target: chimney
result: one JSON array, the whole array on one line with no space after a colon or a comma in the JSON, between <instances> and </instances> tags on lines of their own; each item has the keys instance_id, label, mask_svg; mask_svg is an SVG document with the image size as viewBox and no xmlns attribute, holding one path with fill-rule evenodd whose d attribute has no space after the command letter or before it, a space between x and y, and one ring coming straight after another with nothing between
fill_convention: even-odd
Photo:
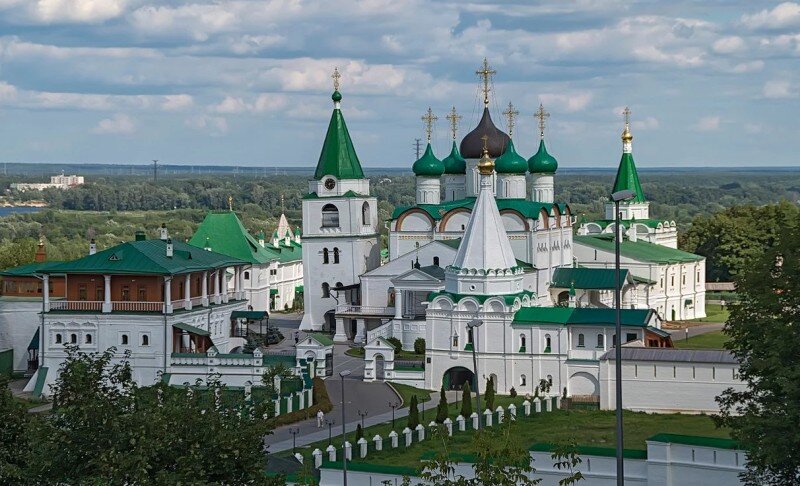
<instances>
[{"instance_id":1,"label":"chimney","mask_svg":"<svg viewBox=\"0 0 800 486\"><path fill-rule=\"evenodd\" d=\"M300 228L298 227L295 232L295 242L299 244L301 243L301 235Z\"/></svg>"},{"instance_id":2,"label":"chimney","mask_svg":"<svg viewBox=\"0 0 800 486\"><path fill-rule=\"evenodd\" d=\"M261 232L259 232L257 236L258 238L258 242L259 244L262 248L265 247L265 235L263 231Z\"/></svg>"},{"instance_id":3,"label":"chimney","mask_svg":"<svg viewBox=\"0 0 800 486\"><path fill-rule=\"evenodd\" d=\"M212 251L210 239L207 235L204 246L204 250L208 251Z\"/></svg>"},{"instance_id":4,"label":"chimney","mask_svg":"<svg viewBox=\"0 0 800 486\"><path fill-rule=\"evenodd\" d=\"M166 242L166 256L169 258L173 257L173 244L171 239L167 237Z\"/></svg>"},{"instance_id":5,"label":"chimney","mask_svg":"<svg viewBox=\"0 0 800 486\"><path fill-rule=\"evenodd\" d=\"M46 252L45 248L44 237L40 236L37 249L34 260L36 262L44 262L46 259Z\"/></svg>"},{"instance_id":6,"label":"chimney","mask_svg":"<svg viewBox=\"0 0 800 486\"><path fill-rule=\"evenodd\" d=\"M169 239L168 232L165 222L164 224L163 222L159 230L160 234L160 239L163 240L167 240Z\"/></svg>"},{"instance_id":7,"label":"chimney","mask_svg":"<svg viewBox=\"0 0 800 486\"><path fill-rule=\"evenodd\" d=\"M144 231L138 230L140 231L136 231L135 236L135 241L142 241L146 240L146 235Z\"/></svg>"},{"instance_id":8,"label":"chimney","mask_svg":"<svg viewBox=\"0 0 800 486\"><path fill-rule=\"evenodd\" d=\"M291 245L291 240L288 232L286 236L285 235L284 243L287 247Z\"/></svg>"},{"instance_id":9,"label":"chimney","mask_svg":"<svg viewBox=\"0 0 800 486\"><path fill-rule=\"evenodd\" d=\"M97 248L96 243L94 238L93 237L90 241L89 248L89 255L93 255L96 254L97 250Z\"/></svg>"}]
</instances>

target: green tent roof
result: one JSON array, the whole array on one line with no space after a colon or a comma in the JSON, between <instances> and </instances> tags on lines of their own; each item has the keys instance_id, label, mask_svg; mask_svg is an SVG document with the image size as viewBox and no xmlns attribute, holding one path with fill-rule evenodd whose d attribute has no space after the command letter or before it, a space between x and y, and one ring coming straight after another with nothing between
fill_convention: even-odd
<instances>
[{"instance_id":1,"label":"green tent roof","mask_svg":"<svg viewBox=\"0 0 800 486\"><path fill-rule=\"evenodd\" d=\"M334 344L333 340L331 339L329 335L322 333L309 333L308 336L314 339L324 346L329 346Z\"/></svg>"},{"instance_id":2,"label":"green tent roof","mask_svg":"<svg viewBox=\"0 0 800 486\"><path fill-rule=\"evenodd\" d=\"M127 242L72 261L43 266L40 270L41 273L52 274L70 273L99 274L158 275L172 275L213 269L222 267L247 264L249 262L216 252L208 251L181 242L173 241L173 257L166 256L167 241L156 239Z\"/></svg>"},{"instance_id":3,"label":"green tent roof","mask_svg":"<svg viewBox=\"0 0 800 486\"><path fill-rule=\"evenodd\" d=\"M512 139L509 138L504 153L495 159L495 169L498 174L525 174L528 168L526 160L516 152Z\"/></svg>"},{"instance_id":4,"label":"green tent roof","mask_svg":"<svg viewBox=\"0 0 800 486\"><path fill-rule=\"evenodd\" d=\"M554 273L550 287L557 288L570 288L590 290L614 290L615 269L593 268L557 268ZM621 269L620 274L620 283L624 285L628 276L628 269Z\"/></svg>"},{"instance_id":5,"label":"green tent roof","mask_svg":"<svg viewBox=\"0 0 800 486\"><path fill-rule=\"evenodd\" d=\"M413 164L412 169L415 175L422 176L439 177L444 173L445 169L444 163L433 155L432 148L430 142L429 142L423 155Z\"/></svg>"},{"instance_id":6,"label":"green tent roof","mask_svg":"<svg viewBox=\"0 0 800 486\"><path fill-rule=\"evenodd\" d=\"M523 307L517 311L512 324L521 325L553 324L562 325L597 325L602 326L615 325L615 309L609 308L584 308L562 307ZM651 309L621 309L621 325L632 327L646 327L655 311Z\"/></svg>"},{"instance_id":7,"label":"green tent roof","mask_svg":"<svg viewBox=\"0 0 800 486\"><path fill-rule=\"evenodd\" d=\"M543 208L548 214L553 215L553 208L557 206L562 214L566 211L568 205L561 203L547 203L537 202L520 199L497 199L496 203L500 211L509 210L514 210L520 213L527 218L536 219L540 216L540 212ZM405 212L411 209L420 209L424 211L435 220L439 220L448 212L455 209L466 208L471 210L475 203L476 198L471 197L459 200L444 202L440 204L420 204L412 206L404 206L396 207L392 215L391 219L396 219Z\"/></svg>"},{"instance_id":8,"label":"green tent roof","mask_svg":"<svg viewBox=\"0 0 800 486\"><path fill-rule=\"evenodd\" d=\"M638 240L634 242L627 240L620 241L620 252L621 256L635 260L654 263L678 263L693 262L703 260L705 257L680 250L671 248L665 246ZM574 243L583 244L598 249L610 252L614 252L614 242L613 235L601 235L599 236L577 235L573 237Z\"/></svg>"},{"instance_id":9,"label":"green tent roof","mask_svg":"<svg viewBox=\"0 0 800 486\"><path fill-rule=\"evenodd\" d=\"M210 336L209 332L200 328L181 322L173 323L173 327L190 333L202 336Z\"/></svg>"},{"instance_id":10,"label":"green tent roof","mask_svg":"<svg viewBox=\"0 0 800 486\"><path fill-rule=\"evenodd\" d=\"M645 202L644 193L642 189L634 162L633 157L631 153L623 153L618 169L612 191L614 193L623 190L632 190L636 195L632 202Z\"/></svg>"},{"instance_id":11,"label":"green tent roof","mask_svg":"<svg viewBox=\"0 0 800 486\"><path fill-rule=\"evenodd\" d=\"M558 167L557 160L547 152L544 139L541 139L538 150L528 161L528 168L531 173L538 173L551 174L556 172Z\"/></svg>"},{"instance_id":12,"label":"green tent roof","mask_svg":"<svg viewBox=\"0 0 800 486\"><path fill-rule=\"evenodd\" d=\"M445 174L466 174L466 162L460 153L456 141L453 141L451 151L450 153L443 161L445 169Z\"/></svg>"},{"instance_id":13,"label":"green tent roof","mask_svg":"<svg viewBox=\"0 0 800 486\"><path fill-rule=\"evenodd\" d=\"M341 111L337 106L333 111L314 176L317 181L328 174L341 179L363 179L364 175Z\"/></svg>"}]
</instances>

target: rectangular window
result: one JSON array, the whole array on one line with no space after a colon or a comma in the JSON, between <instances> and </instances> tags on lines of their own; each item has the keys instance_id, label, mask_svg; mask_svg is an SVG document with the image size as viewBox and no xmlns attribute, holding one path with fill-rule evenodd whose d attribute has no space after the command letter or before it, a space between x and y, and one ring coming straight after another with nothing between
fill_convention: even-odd
<instances>
[{"instance_id":1,"label":"rectangular window","mask_svg":"<svg viewBox=\"0 0 800 486\"><path fill-rule=\"evenodd\" d=\"M458 347L458 336L453 336L452 340L453 342L453 347Z\"/></svg>"},{"instance_id":2,"label":"rectangular window","mask_svg":"<svg viewBox=\"0 0 800 486\"><path fill-rule=\"evenodd\" d=\"M637 338L637 334L635 333L627 333L626 338L626 342L635 341Z\"/></svg>"},{"instance_id":3,"label":"rectangular window","mask_svg":"<svg viewBox=\"0 0 800 486\"><path fill-rule=\"evenodd\" d=\"M143 285L139 285L137 291L137 297L138 301L145 302L147 301L147 290L146 286Z\"/></svg>"},{"instance_id":4,"label":"rectangular window","mask_svg":"<svg viewBox=\"0 0 800 486\"><path fill-rule=\"evenodd\" d=\"M653 368L654 374L654 378L657 377L657 365L654 365Z\"/></svg>"},{"instance_id":5,"label":"rectangular window","mask_svg":"<svg viewBox=\"0 0 800 486\"><path fill-rule=\"evenodd\" d=\"M674 276L671 276L671 287L674 287L675 283L674 285Z\"/></svg>"},{"instance_id":6,"label":"rectangular window","mask_svg":"<svg viewBox=\"0 0 800 486\"><path fill-rule=\"evenodd\" d=\"M80 284L79 287L78 292L78 296L79 300L84 301L88 300L87 299L87 286L84 284Z\"/></svg>"},{"instance_id":7,"label":"rectangular window","mask_svg":"<svg viewBox=\"0 0 800 486\"><path fill-rule=\"evenodd\" d=\"M128 285L123 285L121 291L121 300L124 302L130 301L130 289Z\"/></svg>"},{"instance_id":8,"label":"rectangular window","mask_svg":"<svg viewBox=\"0 0 800 486\"><path fill-rule=\"evenodd\" d=\"M95 287L95 300L98 301L104 301L104 287L99 285L98 285L96 286Z\"/></svg>"}]
</instances>

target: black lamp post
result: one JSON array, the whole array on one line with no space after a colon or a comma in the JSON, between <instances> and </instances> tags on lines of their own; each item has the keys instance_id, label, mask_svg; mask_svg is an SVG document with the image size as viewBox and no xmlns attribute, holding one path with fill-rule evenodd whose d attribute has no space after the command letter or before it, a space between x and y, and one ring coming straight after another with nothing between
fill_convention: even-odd
<instances>
[{"instance_id":1,"label":"black lamp post","mask_svg":"<svg viewBox=\"0 0 800 486\"><path fill-rule=\"evenodd\" d=\"M473 342L472 351L475 382L475 388L477 404L478 422L478 429L480 430L482 426L481 421L482 410L481 409L478 375L476 352L477 344L477 334L478 336L477 328L483 324L483 321L479 320L472 320L467 325L472 332Z\"/></svg>"},{"instance_id":2,"label":"black lamp post","mask_svg":"<svg viewBox=\"0 0 800 486\"><path fill-rule=\"evenodd\" d=\"M622 234L620 230L620 202L633 199L636 195L634 191L625 189L614 193L610 195L615 207L615 322L616 337L615 348L616 414L616 464L617 486L624 486L623 438L622 393L622 368L621 361L622 357L621 348L622 342L621 319L620 245Z\"/></svg>"},{"instance_id":3,"label":"black lamp post","mask_svg":"<svg viewBox=\"0 0 800 486\"><path fill-rule=\"evenodd\" d=\"M331 419L326 419L326 425L328 426L329 430L329 446L332 445L332 426L335 425L335 420Z\"/></svg>"},{"instance_id":4,"label":"black lamp post","mask_svg":"<svg viewBox=\"0 0 800 486\"><path fill-rule=\"evenodd\" d=\"M361 417L361 421L362 431L363 432L365 426L364 423L364 419L368 414L368 412L366 410L362 412L360 409L359 409L357 413Z\"/></svg>"},{"instance_id":5,"label":"black lamp post","mask_svg":"<svg viewBox=\"0 0 800 486\"><path fill-rule=\"evenodd\" d=\"M345 447L346 439L345 408L344 406L345 402L344 397L345 397L344 388L344 378L352 373L350 370L345 370L338 373L341 379L341 388L342 394L341 398L342 420L342 453L343 475L343 485L347 486L347 468L346 445Z\"/></svg>"},{"instance_id":6,"label":"black lamp post","mask_svg":"<svg viewBox=\"0 0 800 486\"><path fill-rule=\"evenodd\" d=\"M293 438L293 446L292 451L294 455L296 451L296 435L300 432L299 428L295 427L289 429L289 433L292 434Z\"/></svg>"},{"instance_id":7,"label":"black lamp post","mask_svg":"<svg viewBox=\"0 0 800 486\"><path fill-rule=\"evenodd\" d=\"M389 401L388 405L391 407L392 411L392 430L394 430L395 426L395 411L396 409L399 405L399 403L395 401Z\"/></svg>"}]
</instances>

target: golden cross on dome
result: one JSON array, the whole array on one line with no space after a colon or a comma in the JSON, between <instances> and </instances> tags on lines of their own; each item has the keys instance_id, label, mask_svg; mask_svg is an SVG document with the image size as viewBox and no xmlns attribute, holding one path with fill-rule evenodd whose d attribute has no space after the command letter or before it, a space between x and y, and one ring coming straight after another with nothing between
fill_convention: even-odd
<instances>
[{"instance_id":1,"label":"golden cross on dome","mask_svg":"<svg viewBox=\"0 0 800 486\"><path fill-rule=\"evenodd\" d=\"M339 81L340 81L341 76L338 70L338 67L335 67L333 74L331 76L334 82L334 90L338 92L340 85Z\"/></svg>"},{"instance_id":2,"label":"golden cross on dome","mask_svg":"<svg viewBox=\"0 0 800 486\"><path fill-rule=\"evenodd\" d=\"M489 137L487 135L483 135L481 138L483 141L483 150L484 154L487 154L488 152L488 141Z\"/></svg>"},{"instance_id":3,"label":"golden cross on dome","mask_svg":"<svg viewBox=\"0 0 800 486\"><path fill-rule=\"evenodd\" d=\"M446 117L450 122L453 140L456 140L458 126L459 120L463 118L462 116L457 114L455 106L453 106L450 113Z\"/></svg>"},{"instance_id":4,"label":"golden cross on dome","mask_svg":"<svg viewBox=\"0 0 800 486\"><path fill-rule=\"evenodd\" d=\"M626 130L629 129L630 125L630 120L631 110L626 106L623 111L622 113L624 117Z\"/></svg>"},{"instance_id":5,"label":"golden cross on dome","mask_svg":"<svg viewBox=\"0 0 800 486\"><path fill-rule=\"evenodd\" d=\"M501 113L507 117L508 128L509 132L509 137L513 137L513 129L515 125L515 119L518 114L519 116L519 111L515 110L513 104L509 102L507 110Z\"/></svg>"},{"instance_id":6,"label":"golden cross on dome","mask_svg":"<svg viewBox=\"0 0 800 486\"><path fill-rule=\"evenodd\" d=\"M544 139L545 121L548 117L549 119L550 114L544 110L543 106L540 102L539 110L533 116L539 120L540 137Z\"/></svg>"},{"instance_id":7,"label":"golden cross on dome","mask_svg":"<svg viewBox=\"0 0 800 486\"><path fill-rule=\"evenodd\" d=\"M229 210L232 211L233 205L233 200L232 196L228 196L228 198Z\"/></svg>"},{"instance_id":8,"label":"golden cross on dome","mask_svg":"<svg viewBox=\"0 0 800 486\"><path fill-rule=\"evenodd\" d=\"M483 82L484 104L487 108L489 104L489 93L490 89L489 86L491 79L492 75L496 74L496 71L491 69L491 67L489 66L487 58L484 58L482 69L475 72L477 75L483 78Z\"/></svg>"},{"instance_id":9,"label":"golden cross on dome","mask_svg":"<svg viewBox=\"0 0 800 486\"><path fill-rule=\"evenodd\" d=\"M433 123L439 118L433 114L431 107L429 107L426 114L421 118L426 125L425 129L427 136L427 142L430 143L431 141L431 137L433 129Z\"/></svg>"}]
</instances>

